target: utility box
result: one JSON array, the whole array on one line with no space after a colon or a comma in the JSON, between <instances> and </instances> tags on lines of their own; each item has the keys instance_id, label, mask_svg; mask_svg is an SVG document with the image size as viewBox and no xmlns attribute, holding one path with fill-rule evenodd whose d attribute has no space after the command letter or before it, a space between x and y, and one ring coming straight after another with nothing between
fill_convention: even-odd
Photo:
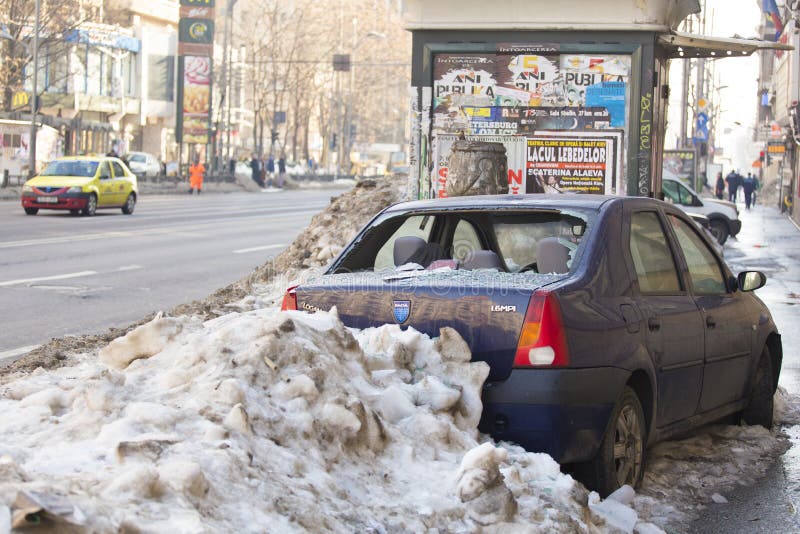
<instances>
[{"instance_id":1,"label":"utility box","mask_svg":"<svg viewBox=\"0 0 800 534\"><path fill-rule=\"evenodd\" d=\"M720 57L746 55L775 43L737 39L717 39L680 33L675 30L684 17L701 9L698 0L597 0L590 2L560 2L497 0L489 4L472 0L404 1L406 28L412 32L412 129L409 188L411 198L445 197L450 154L455 139L501 143L506 148L509 191L513 194L544 192L573 192L652 196L660 193L666 109L669 94L668 65L670 58Z\"/></svg>"}]
</instances>

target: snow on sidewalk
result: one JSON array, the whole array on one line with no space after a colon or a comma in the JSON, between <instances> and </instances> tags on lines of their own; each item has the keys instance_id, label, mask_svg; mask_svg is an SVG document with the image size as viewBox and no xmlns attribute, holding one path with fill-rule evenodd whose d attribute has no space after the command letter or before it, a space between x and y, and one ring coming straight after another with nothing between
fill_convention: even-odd
<instances>
[{"instance_id":1,"label":"snow on sidewalk","mask_svg":"<svg viewBox=\"0 0 800 534\"><path fill-rule=\"evenodd\" d=\"M656 447L641 495L625 488L604 501L565 474L552 458L507 444L498 445L477 433L481 386L489 370L484 362L470 363L467 346L454 330L445 329L437 340L393 325L357 332L344 327L335 313L310 314L261 310L232 313L204 322L194 316L158 317L94 353L79 355L75 366L17 376L0 386L0 518L10 518L10 507L19 491L62 496L79 509L85 528L100 532L133 529L144 531L205 532L225 531L336 532L512 531L517 532L657 532L676 523L691 500L722 492L719 487L757 474L761 459L783 450L785 440L756 427L725 427L693 438Z\"/></svg>"}]
</instances>

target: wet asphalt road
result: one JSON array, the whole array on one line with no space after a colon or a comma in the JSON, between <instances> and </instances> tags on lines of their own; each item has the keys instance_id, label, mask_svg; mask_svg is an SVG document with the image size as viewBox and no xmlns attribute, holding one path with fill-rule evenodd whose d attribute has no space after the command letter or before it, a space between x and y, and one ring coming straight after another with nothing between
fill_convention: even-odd
<instances>
[{"instance_id":1,"label":"wet asphalt road","mask_svg":"<svg viewBox=\"0 0 800 534\"><path fill-rule=\"evenodd\" d=\"M42 210L37 216L26 216L17 200L0 200L0 365L55 337L96 333L135 322L151 313L208 296L212 292L245 276L283 250L320 210L345 189L306 189L261 193L142 195L133 215L123 215L118 209L98 211L95 217L75 217L66 212Z\"/></svg>"},{"instance_id":2,"label":"wet asphalt road","mask_svg":"<svg viewBox=\"0 0 800 534\"><path fill-rule=\"evenodd\" d=\"M800 395L800 229L774 207L758 205L748 212L740 205L743 227L738 239L726 243L725 256L734 273L748 269L762 270L768 277L767 285L756 293L767 304L781 333L784 352L782 370L779 384L794 396ZM730 501L725 504L709 503L703 515L690 526L690 533L775 533L800 532L800 426L794 425L781 429L791 438L792 448L776 461L762 480L752 486L739 488L724 496Z\"/></svg>"}]
</instances>

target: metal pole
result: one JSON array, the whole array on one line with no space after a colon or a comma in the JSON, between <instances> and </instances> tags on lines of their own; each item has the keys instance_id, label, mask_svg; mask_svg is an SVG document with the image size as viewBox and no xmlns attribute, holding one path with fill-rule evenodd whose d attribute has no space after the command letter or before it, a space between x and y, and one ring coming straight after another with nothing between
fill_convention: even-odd
<instances>
[{"instance_id":1,"label":"metal pole","mask_svg":"<svg viewBox=\"0 0 800 534\"><path fill-rule=\"evenodd\" d=\"M29 147L29 176L36 175L36 137L37 131L36 124L37 114L38 70L39 40L40 14L40 0L36 0L35 5L34 42L33 47L33 72L31 97L30 101L31 109L31 117Z\"/></svg>"},{"instance_id":2,"label":"metal pole","mask_svg":"<svg viewBox=\"0 0 800 534\"><path fill-rule=\"evenodd\" d=\"M225 118L226 132L225 155L223 165L226 169L230 155L230 144L231 138L230 134L231 124L231 74L232 70L231 59L231 42L226 45L224 61L227 67L227 75L223 82L226 84L226 120ZM231 0L226 15L227 27L227 31L226 35L232 33L232 21L233 9L237 0Z\"/></svg>"}]
</instances>

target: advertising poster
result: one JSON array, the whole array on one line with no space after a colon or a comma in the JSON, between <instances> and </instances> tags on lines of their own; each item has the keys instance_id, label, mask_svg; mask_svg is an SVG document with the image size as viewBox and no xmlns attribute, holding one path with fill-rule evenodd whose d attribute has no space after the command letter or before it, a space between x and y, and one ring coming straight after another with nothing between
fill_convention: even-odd
<instances>
[{"instance_id":1,"label":"advertising poster","mask_svg":"<svg viewBox=\"0 0 800 534\"><path fill-rule=\"evenodd\" d=\"M559 73L559 56L525 55L497 56L497 72L498 88L502 94L498 96L498 104L502 106L544 106L551 107L564 105L563 91Z\"/></svg>"},{"instance_id":2,"label":"advertising poster","mask_svg":"<svg viewBox=\"0 0 800 534\"><path fill-rule=\"evenodd\" d=\"M526 147L526 141L525 137L467 135L466 139L471 141L498 142L503 144L506 149L509 189L509 194L522 194L526 192L525 171L527 158ZM446 196L446 184L449 167L449 160L453 144L458 140L458 136L449 134L438 134L434 155L434 164L431 179L431 187L438 199Z\"/></svg>"},{"instance_id":3,"label":"advertising poster","mask_svg":"<svg viewBox=\"0 0 800 534\"><path fill-rule=\"evenodd\" d=\"M695 154L693 150L664 150L663 155L662 176L665 178L671 178L679 180L690 187L694 188L696 184L695 181L696 174L695 163Z\"/></svg>"},{"instance_id":4,"label":"advertising poster","mask_svg":"<svg viewBox=\"0 0 800 534\"><path fill-rule=\"evenodd\" d=\"M183 139L183 143L208 144L209 138L211 91L211 58L198 56L185 56L183 63Z\"/></svg>"},{"instance_id":5,"label":"advertising poster","mask_svg":"<svg viewBox=\"0 0 800 534\"><path fill-rule=\"evenodd\" d=\"M613 194L612 171L613 161L613 143L608 139L585 137L536 137L527 139L527 193L559 193L575 191L597 194Z\"/></svg>"},{"instance_id":6,"label":"advertising poster","mask_svg":"<svg viewBox=\"0 0 800 534\"><path fill-rule=\"evenodd\" d=\"M507 135L530 134L538 130L555 130L559 131L572 130L602 130L610 127L611 118L607 109L603 107L565 108L531 107L519 107L513 108L493 106L491 107L462 107L453 121L459 124L458 130L473 135Z\"/></svg>"},{"instance_id":7,"label":"advertising poster","mask_svg":"<svg viewBox=\"0 0 800 534\"><path fill-rule=\"evenodd\" d=\"M461 106L489 106L494 105L496 81L496 56L492 54L439 54L435 56L433 72L434 77L433 96L434 114L447 114L457 110Z\"/></svg>"}]
</instances>

